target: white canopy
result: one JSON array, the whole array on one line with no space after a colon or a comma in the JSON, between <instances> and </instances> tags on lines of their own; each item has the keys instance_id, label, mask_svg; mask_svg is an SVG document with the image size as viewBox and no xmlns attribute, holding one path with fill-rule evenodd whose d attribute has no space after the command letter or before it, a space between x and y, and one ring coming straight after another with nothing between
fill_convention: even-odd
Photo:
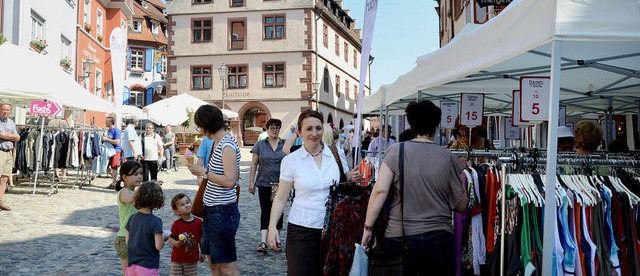
<instances>
[{"instance_id":1,"label":"white canopy","mask_svg":"<svg viewBox=\"0 0 640 276\"><path fill-rule=\"evenodd\" d=\"M417 93L435 100L451 97L457 99L462 92L486 93L485 109L510 109L512 90L518 89L519 76L551 76L550 106L548 119L553 122L558 120L558 104L565 104L570 112L596 112L606 109L610 102L617 113L638 108L636 100L640 94L640 3L636 0L612 0L608 1L576 0L515 0L500 15L472 31L463 33L444 47L430 54L418 58L417 67L387 87L386 105L393 108L417 97ZM546 171L556 171L557 143L557 127L550 127L548 135ZM545 208L544 220L544 244L552 244L557 233L555 208ZM552 247L544 247L542 274L551 274ZM556 183L555 174L547 174L546 191L555 191ZM545 202L555 202L554 193L545 193Z\"/></svg>"},{"instance_id":2,"label":"white canopy","mask_svg":"<svg viewBox=\"0 0 640 276\"><path fill-rule=\"evenodd\" d=\"M64 106L95 111L108 112L113 112L113 104L106 100L91 94L60 68L59 61L9 43L4 43L0 48L0 56L3 66L0 66L0 97L8 98L16 100L44 99L58 103Z\"/></svg>"},{"instance_id":3,"label":"white canopy","mask_svg":"<svg viewBox=\"0 0 640 276\"><path fill-rule=\"evenodd\" d=\"M200 106L209 104L208 102L189 95L185 93L161 100L151 104L143 108L143 112L146 112L150 120L162 125L179 125L188 119L188 112L195 112ZM222 112L230 118L238 117L238 113L230 110L222 109Z\"/></svg>"},{"instance_id":4,"label":"white canopy","mask_svg":"<svg viewBox=\"0 0 640 276\"><path fill-rule=\"evenodd\" d=\"M142 109L139 108L135 106L129 105L122 105L122 114L123 118L136 118L141 119L146 117L142 110Z\"/></svg>"},{"instance_id":5,"label":"white canopy","mask_svg":"<svg viewBox=\"0 0 640 276\"><path fill-rule=\"evenodd\" d=\"M638 108L634 102L640 91L640 77L638 73L640 61L640 4L634 0L593 1L577 0L516 0L498 16L483 25L470 27L471 31L463 32L443 48L418 58L416 67L388 86L385 105L390 106L390 111L400 109L410 100L416 99L419 90L424 98L437 101L445 98L457 100L463 92L486 93L485 113L511 114L511 91L518 88L519 76L550 76L551 41L555 38L563 41L561 72L561 105L567 105L567 110L574 114L600 112L607 109L610 98L615 112L621 113ZM552 15L557 7L557 16Z\"/></svg>"}]
</instances>

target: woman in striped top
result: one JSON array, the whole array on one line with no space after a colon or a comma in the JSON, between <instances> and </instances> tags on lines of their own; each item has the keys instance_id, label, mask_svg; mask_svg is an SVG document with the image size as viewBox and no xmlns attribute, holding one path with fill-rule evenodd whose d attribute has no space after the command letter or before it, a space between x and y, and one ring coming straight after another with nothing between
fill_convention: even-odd
<instances>
[{"instance_id":1,"label":"woman in striped top","mask_svg":"<svg viewBox=\"0 0 640 276\"><path fill-rule=\"evenodd\" d=\"M198 131L209 138L214 140L213 151L206 168L199 165L188 165L192 175L200 176L208 180L204 195L205 214L203 220L203 240L207 242L202 245L202 252L209 255L209 263L213 275L239 275L237 264L235 237L239 225L240 215L237 203L236 187L239 175L240 155L239 147L231 135L225 131L225 125L222 112L219 108L211 105L203 105L194 113L194 120Z\"/></svg>"}]
</instances>

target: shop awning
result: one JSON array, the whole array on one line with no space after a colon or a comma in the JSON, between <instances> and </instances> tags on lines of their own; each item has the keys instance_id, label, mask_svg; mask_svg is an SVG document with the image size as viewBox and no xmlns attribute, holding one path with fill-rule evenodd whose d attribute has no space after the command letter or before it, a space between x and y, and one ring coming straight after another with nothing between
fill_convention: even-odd
<instances>
[{"instance_id":1,"label":"shop awning","mask_svg":"<svg viewBox=\"0 0 640 276\"><path fill-rule=\"evenodd\" d=\"M519 0L512 3L499 15L485 24L470 26L471 31L462 32L450 43L438 50L417 58L416 67L387 86L385 104L390 111L403 109L409 101L416 99L419 90L423 99L430 99L437 102L443 99L458 100L460 93L485 93L485 114L511 114L511 90L518 89L520 76L550 76L551 40L563 40L560 105L566 105L570 116L588 113L601 113L608 108L610 101L615 112L619 114L637 110L637 100L640 95L640 4L633 0L597 1L569 0Z\"/></svg>"},{"instance_id":2,"label":"shop awning","mask_svg":"<svg viewBox=\"0 0 640 276\"><path fill-rule=\"evenodd\" d=\"M90 93L74 80L73 76L63 71L59 65L59 60L54 59L53 54L49 57L9 43L4 43L0 48L0 59L3 64L0 68L0 98L16 100L44 99L58 103L66 107L103 112L113 112L113 106L111 102L96 96Z\"/></svg>"}]
</instances>

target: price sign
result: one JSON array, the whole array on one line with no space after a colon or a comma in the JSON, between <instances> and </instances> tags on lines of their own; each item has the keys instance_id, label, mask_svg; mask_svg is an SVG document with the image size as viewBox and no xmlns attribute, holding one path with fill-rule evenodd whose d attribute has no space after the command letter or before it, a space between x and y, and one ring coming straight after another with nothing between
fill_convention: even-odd
<instances>
[{"instance_id":1,"label":"price sign","mask_svg":"<svg viewBox=\"0 0 640 276\"><path fill-rule=\"evenodd\" d=\"M566 124L566 106L562 105L559 106L558 122L558 126L565 126Z\"/></svg>"},{"instance_id":2,"label":"price sign","mask_svg":"<svg viewBox=\"0 0 640 276\"><path fill-rule=\"evenodd\" d=\"M522 76L520 79L521 103L521 110L520 117L522 121L545 121L548 119L549 109L550 81L550 77L532 77Z\"/></svg>"},{"instance_id":3,"label":"price sign","mask_svg":"<svg viewBox=\"0 0 640 276\"><path fill-rule=\"evenodd\" d=\"M520 128L514 125L513 124L513 118L511 117L506 117L505 120L505 139L512 140L520 140L521 138L521 132Z\"/></svg>"},{"instance_id":4,"label":"price sign","mask_svg":"<svg viewBox=\"0 0 640 276\"><path fill-rule=\"evenodd\" d=\"M482 125L483 112L484 106L484 94L461 94L461 103L460 124L469 127Z\"/></svg>"},{"instance_id":5,"label":"price sign","mask_svg":"<svg viewBox=\"0 0 640 276\"><path fill-rule=\"evenodd\" d=\"M440 106L442 112L441 117L440 128L445 129L451 129L455 128L455 123L458 117L459 113L459 106L457 102L442 102L441 101Z\"/></svg>"},{"instance_id":6,"label":"price sign","mask_svg":"<svg viewBox=\"0 0 640 276\"><path fill-rule=\"evenodd\" d=\"M515 126L521 127L525 127L531 125L527 122L525 122L520 119L520 115L521 111L520 92L519 90L513 90L512 97L512 125Z\"/></svg>"}]
</instances>

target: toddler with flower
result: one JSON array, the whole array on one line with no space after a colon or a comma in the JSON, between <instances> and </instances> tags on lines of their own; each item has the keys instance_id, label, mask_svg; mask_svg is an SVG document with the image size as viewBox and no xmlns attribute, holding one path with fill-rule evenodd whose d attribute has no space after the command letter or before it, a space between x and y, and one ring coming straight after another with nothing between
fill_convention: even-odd
<instances>
[{"instance_id":1,"label":"toddler with flower","mask_svg":"<svg viewBox=\"0 0 640 276\"><path fill-rule=\"evenodd\" d=\"M203 228L203 222L201 218L196 217L191 214L192 203L189 197L183 193L179 193L172 198L171 206L175 213L179 217L173 224L171 228L171 233L169 240L173 248L171 258L171 268L170 275L198 275L198 270L197 261L204 261L204 255L201 254L200 247Z\"/></svg>"}]
</instances>

